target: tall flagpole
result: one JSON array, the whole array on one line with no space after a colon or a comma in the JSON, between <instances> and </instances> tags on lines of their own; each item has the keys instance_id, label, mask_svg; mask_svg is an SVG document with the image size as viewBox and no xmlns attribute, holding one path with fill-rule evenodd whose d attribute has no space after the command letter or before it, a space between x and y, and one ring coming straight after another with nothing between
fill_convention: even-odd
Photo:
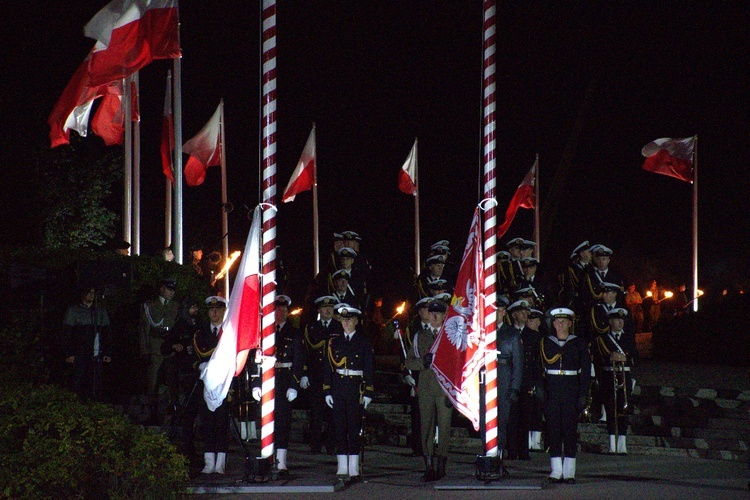
<instances>
[{"instance_id":1,"label":"tall flagpole","mask_svg":"<svg viewBox=\"0 0 750 500\"><path fill-rule=\"evenodd\" d=\"M418 164L418 138L415 138L414 151L415 149L415 168L414 183L415 189L414 196L415 218L415 266L414 271L417 276L420 274L421 268L420 243L420 223L419 200L419 192L418 173L419 169Z\"/></svg>"},{"instance_id":2,"label":"tall flagpole","mask_svg":"<svg viewBox=\"0 0 750 500\"><path fill-rule=\"evenodd\" d=\"M132 143L133 139L132 122L132 105L131 84L132 75L124 79L123 90L124 112L124 143L125 147L124 154L123 191L122 235L122 239L130 244L132 243Z\"/></svg>"},{"instance_id":3,"label":"tall flagpole","mask_svg":"<svg viewBox=\"0 0 750 500\"><path fill-rule=\"evenodd\" d=\"M221 98L220 105L220 126L221 182L222 218L222 233L223 253L226 262L229 258L228 225L228 208L227 185L226 160L225 128L224 107L224 102ZM224 297L229 299L229 271L224 276Z\"/></svg>"},{"instance_id":4,"label":"tall flagpole","mask_svg":"<svg viewBox=\"0 0 750 500\"><path fill-rule=\"evenodd\" d=\"M133 191L132 195L133 199L133 214L132 225L133 229L132 238L132 250L131 255L140 255L141 251L140 246L140 215L141 159L141 142L140 119L139 79L139 72L133 73L133 90L135 94L132 99L136 102L138 113L138 117L134 124L133 180Z\"/></svg>"},{"instance_id":5,"label":"tall flagpole","mask_svg":"<svg viewBox=\"0 0 750 500\"><path fill-rule=\"evenodd\" d=\"M276 283L276 142L276 0L263 0L261 16L262 22L262 182L262 295L261 299L262 313L261 329L262 341L261 349L265 360L272 359L275 353L275 333L274 320ZM274 453L274 443L275 369L273 363L264 363L262 376L261 423L261 458L272 458Z\"/></svg>"},{"instance_id":6,"label":"tall flagpole","mask_svg":"<svg viewBox=\"0 0 750 500\"><path fill-rule=\"evenodd\" d=\"M535 166L534 183L535 188L534 211L534 236L536 245L535 248L535 258L540 261L541 260L540 253L540 186L540 174L539 155L537 152L535 159Z\"/></svg>"},{"instance_id":7,"label":"tall flagpole","mask_svg":"<svg viewBox=\"0 0 750 500\"><path fill-rule=\"evenodd\" d=\"M495 171L496 157L496 125L495 121L496 97L496 0L483 0L483 159L484 173L483 177L484 193L483 197L484 213L484 283L485 305L484 315L486 348L485 361L485 454L489 457L498 457L497 361L496 354L497 303L496 290L497 271L496 250L497 239L496 194L496 175Z\"/></svg>"},{"instance_id":8,"label":"tall flagpole","mask_svg":"<svg viewBox=\"0 0 750 500\"><path fill-rule=\"evenodd\" d=\"M313 175L313 214L314 218L313 223L314 271L314 276L318 275L320 271L319 238L319 222L318 201L317 178L317 168L318 164L317 147L317 141L316 126L313 122L314 152Z\"/></svg>"},{"instance_id":9,"label":"tall flagpole","mask_svg":"<svg viewBox=\"0 0 750 500\"><path fill-rule=\"evenodd\" d=\"M174 139L175 143L173 160L174 174L173 172L174 179L173 236L173 252L175 256L175 261L179 264L184 264L183 233L183 180L182 157L182 110L181 87L181 57L178 57L173 60L173 95ZM178 38L179 36L179 23L178 25Z\"/></svg>"},{"instance_id":10,"label":"tall flagpole","mask_svg":"<svg viewBox=\"0 0 750 500\"><path fill-rule=\"evenodd\" d=\"M696 134L694 143L693 164L693 214L692 227L693 273L693 308L694 312L698 312L698 296L699 292L698 275L698 138Z\"/></svg>"},{"instance_id":11,"label":"tall flagpole","mask_svg":"<svg viewBox=\"0 0 750 500\"><path fill-rule=\"evenodd\" d=\"M165 226L165 239L164 248L169 247L172 243L172 205L173 199L172 197L173 185L171 180L165 176L165 216L164 220ZM169 102L170 109L173 109L172 96L172 71L168 71L166 87L167 98ZM172 130L169 130L173 138L174 135L174 121L172 118ZM172 177L176 177L173 170ZM173 117L173 113L169 114Z\"/></svg>"}]
</instances>

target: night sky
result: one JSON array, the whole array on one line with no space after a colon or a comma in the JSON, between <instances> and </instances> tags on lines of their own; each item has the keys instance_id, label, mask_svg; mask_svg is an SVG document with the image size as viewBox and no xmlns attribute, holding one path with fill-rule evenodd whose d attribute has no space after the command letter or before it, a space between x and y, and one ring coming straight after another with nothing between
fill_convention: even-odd
<instances>
[{"instance_id":1,"label":"night sky","mask_svg":"<svg viewBox=\"0 0 750 500\"><path fill-rule=\"evenodd\" d=\"M740 2L641 2L618 6L557 2L554 6L498 2L497 164L500 223L509 199L539 153L542 218L542 271L558 272L574 246L586 239L614 248L612 264L641 285L654 278L667 283L691 282L691 185L642 170L641 146L656 138L698 136L701 286L710 290L747 282L750 250L748 112L749 8ZM397 190L397 174L415 138L419 137L422 254L435 240L449 239L454 261L459 261L480 190L481 132L482 2L280 1L278 8L278 199L316 122L322 259L327 255L333 231L354 230L364 237L363 247L373 266L373 292L391 295L407 292L413 265L413 199ZM7 243L30 244L22 230L32 200L29 179L31 152L49 147L47 116L94 41L82 37L83 26L107 2L1 2L5 41L0 86L0 157L2 161L2 239ZM221 98L225 98L229 197L236 210L230 214L230 247L243 248L250 223L246 210L258 204L260 91L259 10L257 2L184 2L181 8L183 136L187 141L207 122ZM158 149L166 73L172 61L159 61L141 70L142 160L142 253L155 254L163 247L164 182ZM289 269L291 296L298 302L312 274L312 196L309 192L280 207L277 220L280 255ZM220 168L212 168L201 188L184 188L185 248L196 242L218 248L220 235ZM521 210L506 237L532 237L532 211ZM88 147L100 147L102 141L91 133ZM121 201L115 195L112 206L119 211Z\"/></svg>"}]
</instances>

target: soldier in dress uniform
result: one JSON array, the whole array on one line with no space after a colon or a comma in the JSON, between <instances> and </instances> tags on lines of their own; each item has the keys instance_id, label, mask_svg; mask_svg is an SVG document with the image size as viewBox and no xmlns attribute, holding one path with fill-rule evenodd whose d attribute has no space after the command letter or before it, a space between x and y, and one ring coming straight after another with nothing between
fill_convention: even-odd
<instances>
[{"instance_id":1,"label":"soldier in dress uniform","mask_svg":"<svg viewBox=\"0 0 750 500\"><path fill-rule=\"evenodd\" d=\"M203 390L203 382L198 380L193 398L197 396L201 409L200 414L201 430L204 446L204 468L200 473L207 474L216 473L225 474L228 434L230 419L230 403L226 400L214 411L210 411L202 398ZM221 334L227 302L223 297L211 296L205 300L208 311L209 322L202 325L199 330L195 332L193 339L193 350L197 359L198 371L202 372L218 344L218 339Z\"/></svg>"},{"instance_id":2,"label":"soldier in dress uniform","mask_svg":"<svg viewBox=\"0 0 750 500\"><path fill-rule=\"evenodd\" d=\"M572 308L578 317L583 316L583 311L581 307L580 289L582 285L586 268L589 266L592 258L589 241L587 240L579 244L572 252L570 256L570 263L566 269L559 277L559 287L556 306Z\"/></svg>"},{"instance_id":3,"label":"soldier in dress uniform","mask_svg":"<svg viewBox=\"0 0 750 500\"><path fill-rule=\"evenodd\" d=\"M349 279L348 284L354 295L359 298L364 298L367 294L367 285L362 271L353 266L358 255L356 251L349 247L343 247L337 251L339 262L338 270L346 271L349 275ZM329 283L329 289L333 288L332 283Z\"/></svg>"},{"instance_id":4,"label":"soldier in dress uniform","mask_svg":"<svg viewBox=\"0 0 750 500\"><path fill-rule=\"evenodd\" d=\"M358 309L347 306L342 306L337 309L342 326L342 334L331 338L328 343L327 356L329 366L325 373L324 383L325 401L332 410L332 418L333 426L336 430L337 475L341 481L360 482L360 452L364 444L361 438L361 431L363 424L364 412L374 396L374 354L369 339L356 329L362 312Z\"/></svg>"},{"instance_id":5,"label":"soldier in dress uniform","mask_svg":"<svg viewBox=\"0 0 750 500\"><path fill-rule=\"evenodd\" d=\"M610 444L610 453L627 454L626 437L628 426L628 408L625 403L629 400L632 392L632 384L631 369L639 362L639 355L636 344L635 335L631 325L625 325L629 313L626 309L618 307L608 311L609 331L598 336L596 340L595 359L600 368L601 376L601 390L607 415L607 428Z\"/></svg>"},{"instance_id":6,"label":"soldier in dress uniform","mask_svg":"<svg viewBox=\"0 0 750 500\"><path fill-rule=\"evenodd\" d=\"M410 387L411 417L412 451L413 456L423 456L422 440L421 433L421 418L419 408L419 400L416 393L416 389L419 379L420 370L411 370L406 367L406 357L402 361L404 382ZM417 313L412 322L407 328L405 334L405 347L407 354L413 350L415 335L420 331L430 328L428 304L434 299L428 297L424 297L417 302L414 307Z\"/></svg>"},{"instance_id":7,"label":"soldier in dress uniform","mask_svg":"<svg viewBox=\"0 0 750 500\"><path fill-rule=\"evenodd\" d=\"M407 354L406 367L414 372L420 372L417 388L421 419L421 434L425 465L425 473L422 478L424 482L437 480L444 476L450 444L450 428L452 413L452 405L438 382L435 372L430 369L432 362L433 355L430 350L444 321L447 305L441 301L433 300L428 304L429 318L429 328L420 330L415 336L412 347ZM435 429L437 424L438 432L438 445L436 450L435 443Z\"/></svg>"},{"instance_id":8,"label":"soldier in dress uniform","mask_svg":"<svg viewBox=\"0 0 750 500\"><path fill-rule=\"evenodd\" d=\"M444 271L447 260L446 256L441 254L435 254L427 258L425 262L425 268L418 276L415 284L417 300L426 297L433 295L429 291L429 285L434 282L443 278Z\"/></svg>"},{"instance_id":9,"label":"soldier in dress uniform","mask_svg":"<svg viewBox=\"0 0 750 500\"><path fill-rule=\"evenodd\" d=\"M330 338L341 334L341 323L333 318L336 299L331 296L322 296L315 301L320 318L306 326L304 334L304 343L307 353L304 374L300 382L301 388L307 391L310 410L309 426L310 434L310 454L319 454L323 444L330 455L335 451L332 442L334 433L331 423L331 414L325 402L324 385L324 373L328 368L326 347Z\"/></svg>"},{"instance_id":10,"label":"soldier in dress uniform","mask_svg":"<svg viewBox=\"0 0 750 500\"><path fill-rule=\"evenodd\" d=\"M540 345L544 382L544 390L538 394L543 401L551 463L550 482L575 483L578 416L586 405L590 374L590 354L584 338L571 334L574 317L573 311L567 308L555 308L550 311L555 332L541 340Z\"/></svg>"},{"instance_id":11,"label":"soldier in dress uniform","mask_svg":"<svg viewBox=\"0 0 750 500\"><path fill-rule=\"evenodd\" d=\"M331 275L330 280L329 295L334 297L338 304L346 304L356 308L359 304L359 299L349 285L350 274L346 271L341 269Z\"/></svg>"},{"instance_id":12,"label":"soldier in dress uniform","mask_svg":"<svg viewBox=\"0 0 750 500\"><path fill-rule=\"evenodd\" d=\"M342 234L344 247L352 249L356 252L354 261L352 264L352 272L350 273L352 277L352 285L358 298L361 311L366 311L369 309L370 295L366 285L369 283L372 269L370 263L366 257L364 252L361 248L362 239L359 234L353 231L343 231ZM355 285L359 286L359 282L363 283L362 290L358 290Z\"/></svg>"},{"instance_id":13,"label":"soldier in dress uniform","mask_svg":"<svg viewBox=\"0 0 750 500\"><path fill-rule=\"evenodd\" d=\"M511 291L519 287L523 275L523 271L520 260L522 256L521 250L524 245L525 240L521 237L512 239L506 243L507 252L510 256L509 260L504 260L500 262L503 274L506 278L506 282L503 286L504 290Z\"/></svg>"},{"instance_id":14,"label":"soldier in dress uniform","mask_svg":"<svg viewBox=\"0 0 750 500\"><path fill-rule=\"evenodd\" d=\"M512 460L518 458L518 452L515 438L515 422L517 418L517 406L523 374L523 350L520 329L525 328L525 321L529 308L528 301L517 301L510 305L507 309L511 316L514 325L498 322L496 338L497 360L497 378L498 396L497 400L498 412L498 449L507 451L507 458ZM502 318L505 312L502 306L498 303L498 318Z\"/></svg>"},{"instance_id":15,"label":"soldier in dress uniform","mask_svg":"<svg viewBox=\"0 0 750 500\"><path fill-rule=\"evenodd\" d=\"M600 285L604 282L617 284L622 290L618 295L618 301L624 301L624 277L618 272L609 266L613 251L609 248L600 244L591 246L591 252L593 256L593 265L588 266L585 271L579 294L584 310L601 298L601 292Z\"/></svg>"},{"instance_id":16,"label":"soldier in dress uniform","mask_svg":"<svg viewBox=\"0 0 750 500\"><path fill-rule=\"evenodd\" d=\"M147 301L142 305L139 323L139 345L141 357L147 364L147 391L151 407L151 418L155 423L159 423L159 401L160 371L164 358L161 351L162 345L179 316L179 302L173 300L177 286L175 278L167 278L160 281L159 296L152 300Z\"/></svg>"},{"instance_id":17,"label":"soldier in dress uniform","mask_svg":"<svg viewBox=\"0 0 750 500\"><path fill-rule=\"evenodd\" d=\"M535 306L537 309L544 310L547 308L550 297L550 288L548 283L538 271L540 266L538 259L531 257L522 257L521 264L524 274L519 287L532 287L534 291L535 301Z\"/></svg>"}]
</instances>

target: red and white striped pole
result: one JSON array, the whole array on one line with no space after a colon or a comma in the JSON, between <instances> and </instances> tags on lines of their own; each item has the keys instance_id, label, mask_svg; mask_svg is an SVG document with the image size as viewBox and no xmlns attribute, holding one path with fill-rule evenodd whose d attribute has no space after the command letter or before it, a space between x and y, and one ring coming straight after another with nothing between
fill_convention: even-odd
<instances>
[{"instance_id":1,"label":"red and white striped pole","mask_svg":"<svg viewBox=\"0 0 750 500\"><path fill-rule=\"evenodd\" d=\"M484 283L485 305L484 317L486 337L485 375L486 413L485 452L486 456L498 456L497 361L496 342L497 314L496 310L497 270L496 247L497 243L496 188L495 164L496 158L496 127L495 120L496 96L496 0L484 0L483 7L483 165L484 251Z\"/></svg>"},{"instance_id":2,"label":"red and white striped pole","mask_svg":"<svg viewBox=\"0 0 750 500\"><path fill-rule=\"evenodd\" d=\"M267 361L275 355L274 305L276 290L276 107L276 0L263 0L261 17L262 21L262 192L262 285L261 300L262 314L261 327L263 359L261 413L261 458L273 457L274 445L275 368L273 363Z\"/></svg>"}]
</instances>

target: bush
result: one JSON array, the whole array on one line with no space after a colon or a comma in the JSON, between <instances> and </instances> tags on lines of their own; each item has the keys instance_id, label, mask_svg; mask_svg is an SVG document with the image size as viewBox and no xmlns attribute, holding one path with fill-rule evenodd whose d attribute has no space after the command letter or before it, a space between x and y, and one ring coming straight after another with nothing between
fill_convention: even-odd
<instances>
[{"instance_id":1,"label":"bush","mask_svg":"<svg viewBox=\"0 0 750 500\"><path fill-rule=\"evenodd\" d=\"M108 406L97 403L81 403L74 394L54 386L17 385L16 387L0 387L0 494L6 497L21 498L53 497L58 498L172 498L184 489L188 478L185 458L177 453L164 435L150 433L130 423Z\"/></svg>"}]
</instances>

